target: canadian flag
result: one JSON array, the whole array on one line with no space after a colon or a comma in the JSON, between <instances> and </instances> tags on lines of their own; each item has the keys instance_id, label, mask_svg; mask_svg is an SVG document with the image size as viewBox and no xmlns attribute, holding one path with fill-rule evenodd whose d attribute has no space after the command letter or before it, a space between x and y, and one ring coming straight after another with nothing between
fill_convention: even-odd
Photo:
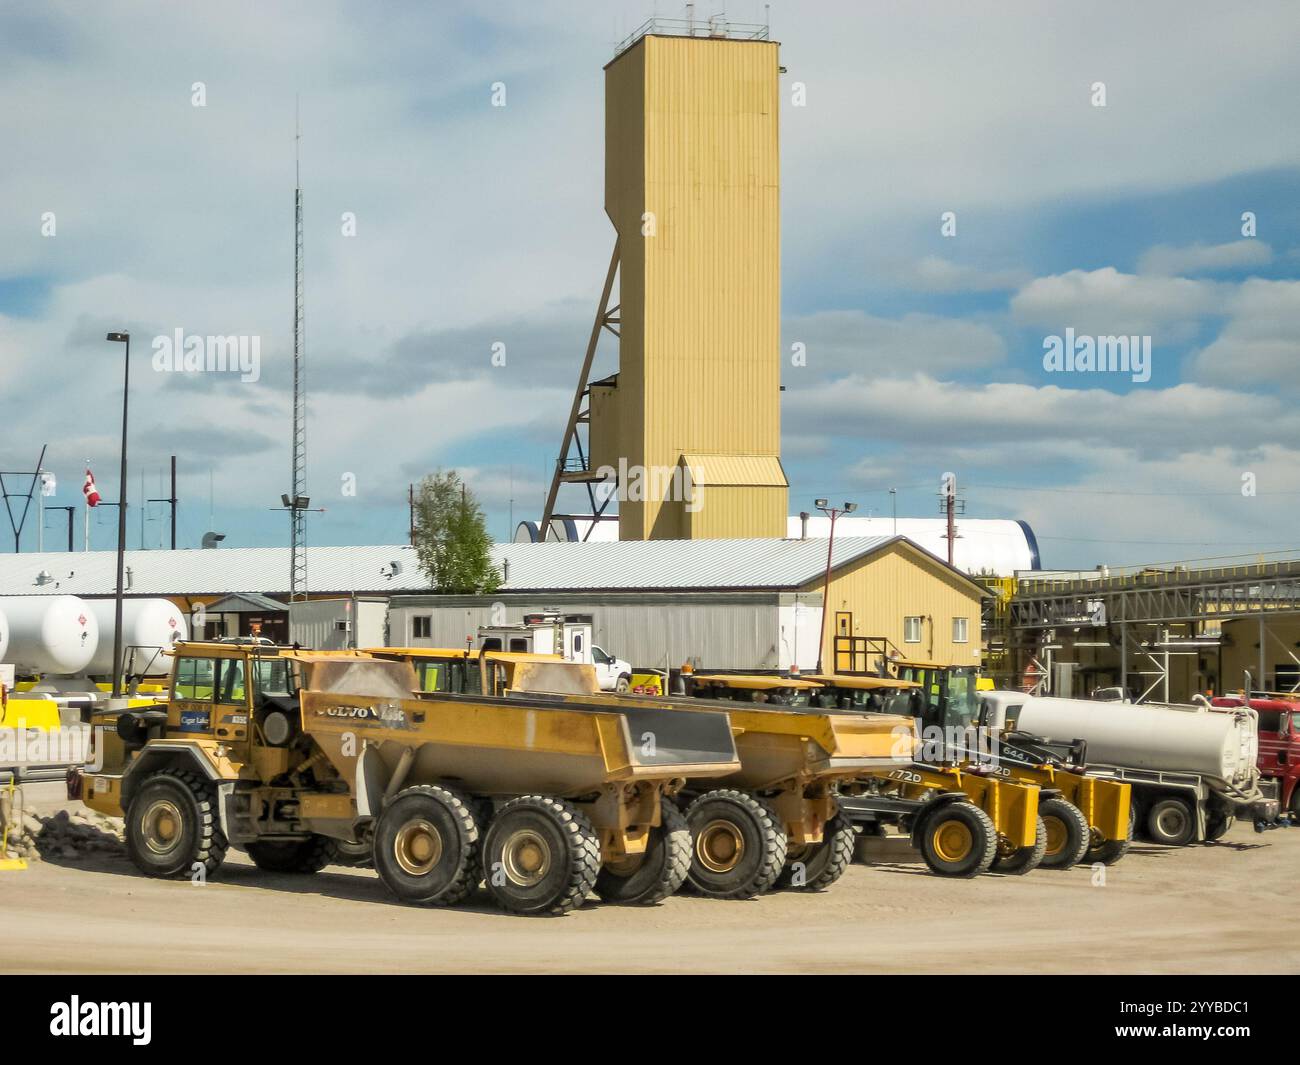
<instances>
[{"instance_id":1,"label":"canadian flag","mask_svg":"<svg viewBox=\"0 0 1300 1065\"><path fill-rule=\"evenodd\" d=\"M83 493L88 507L95 507L100 501L100 494L98 491L91 471L87 468L85 482L83 486Z\"/></svg>"}]
</instances>

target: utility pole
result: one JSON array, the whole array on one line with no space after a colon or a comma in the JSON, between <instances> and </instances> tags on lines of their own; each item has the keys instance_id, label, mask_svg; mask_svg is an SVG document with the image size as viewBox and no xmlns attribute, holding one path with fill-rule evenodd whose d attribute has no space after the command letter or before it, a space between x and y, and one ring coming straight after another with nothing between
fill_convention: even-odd
<instances>
[{"instance_id":1,"label":"utility pole","mask_svg":"<svg viewBox=\"0 0 1300 1065\"><path fill-rule=\"evenodd\" d=\"M153 499L149 499L148 502L167 502L170 506L170 540L171 550L176 550L177 544L177 521L176 460L176 455L171 455L170 460L170 493L169 497Z\"/></svg>"},{"instance_id":2,"label":"utility pole","mask_svg":"<svg viewBox=\"0 0 1300 1065\"><path fill-rule=\"evenodd\" d=\"M415 546L416 532L414 483L408 484L408 536L411 546Z\"/></svg>"},{"instance_id":3,"label":"utility pole","mask_svg":"<svg viewBox=\"0 0 1300 1065\"><path fill-rule=\"evenodd\" d=\"M955 518L958 513L964 513L964 501L957 496L956 474L946 471L941 477L940 506L941 512L946 515L947 529L945 536L947 543L947 561L950 566L954 565L956 532Z\"/></svg>"},{"instance_id":4,"label":"utility pole","mask_svg":"<svg viewBox=\"0 0 1300 1065\"><path fill-rule=\"evenodd\" d=\"M68 545L67 549L70 553L75 550L74 543L74 520L75 506L58 506L45 508L50 511L65 511L67 514L67 541Z\"/></svg>"},{"instance_id":5,"label":"utility pole","mask_svg":"<svg viewBox=\"0 0 1300 1065\"><path fill-rule=\"evenodd\" d=\"M824 639L827 626L833 621L833 614L830 608L829 588L832 569L834 530L836 520L839 515L854 512L857 508L856 502L845 502L841 508L830 507L826 498L815 499L815 506L830 517L830 530L828 540L827 560L823 591L822 619L819 634L817 665L817 674L823 674L823 657Z\"/></svg>"},{"instance_id":6,"label":"utility pole","mask_svg":"<svg viewBox=\"0 0 1300 1065\"><path fill-rule=\"evenodd\" d=\"M304 513L309 504L306 488L305 365L302 192L300 178L300 125L296 102L295 111L295 249L294 272L293 369L292 454L292 492L285 497L291 520L291 553L290 602L306 600L307 573Z\"/></svg>"}]
</instances>

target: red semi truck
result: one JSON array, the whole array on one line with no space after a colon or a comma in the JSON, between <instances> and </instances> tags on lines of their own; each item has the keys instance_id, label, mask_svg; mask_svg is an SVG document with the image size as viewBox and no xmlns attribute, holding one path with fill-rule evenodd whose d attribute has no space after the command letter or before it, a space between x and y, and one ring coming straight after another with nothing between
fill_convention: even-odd
<instances>
[{"instance_id":1,"label":"red semi truck","mask_svg":"<svg viewBox=\"0 0 1300 1065\"><path fill-rule=\"evenodd\" d=\"M1300 778L1300 692L1287 694L1252 692L1247 704L1258 713L1258 749L1257 764L1262 776L1278 781L1280 810L1291 812L1294 818L1300 819L1300 790L1296 786ZM1217 697L1212 700L1213 705L1227 707L1241 706L1246 700L1239 694Z\"/></svg>"}]
</instances>

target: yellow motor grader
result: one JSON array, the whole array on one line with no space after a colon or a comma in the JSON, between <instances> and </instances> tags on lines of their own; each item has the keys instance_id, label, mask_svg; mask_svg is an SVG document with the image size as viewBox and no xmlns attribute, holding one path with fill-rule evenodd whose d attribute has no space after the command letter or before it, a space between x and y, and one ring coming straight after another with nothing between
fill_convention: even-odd
<instances>
[{"instance_id":1,"label":"yellow motor grader","mask_svg":"<svg viewBox=\"0 0 1300 1065\"><path fill-rule=\"evenodd\" d=\"M422 692L411 665L350 652L303 652L260 645L188 642L175 645L170 700L162 708L95 715L93 761L69 779L69 795L102 812L125 817L128 853L143 873L164 877L211 876L231 845L244 849L259 868L274 872L316 872L333 860L338 843L368 845L378 874L392 893L405 902L446 905L464 901L481 882L505 910L523 914L561 914L578 906L591 891L616 902L653 903L676 891L687 870L691 838L671 797L686 779L722 778L740 768L727 714L691 717L648 706L633 710L580 701L564 705L488 695Z\"/></svg>"}]
</instances>

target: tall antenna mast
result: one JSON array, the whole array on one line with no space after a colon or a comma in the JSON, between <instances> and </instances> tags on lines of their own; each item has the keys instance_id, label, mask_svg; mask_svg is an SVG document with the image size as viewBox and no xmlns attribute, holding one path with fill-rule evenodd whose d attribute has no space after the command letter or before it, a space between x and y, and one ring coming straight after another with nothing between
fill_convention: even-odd
<instances>
[{"instance_id":1,"label":"tall antenna mast","mask_svg":"<svg viewBox=\"0 0 1300 1065\"><path fill-rule=\"evenodd\" d=\"M307 596L307 575L304 512L309 503L306 494L305 344L304 327L303 223L302 192L300 177L300 143L301 137L298 97L295 101L295 257L294 280L292 468L292 491L289 501L291 524L291 558L290 601L306 600Z\"/></svg>"}]
</instances>

